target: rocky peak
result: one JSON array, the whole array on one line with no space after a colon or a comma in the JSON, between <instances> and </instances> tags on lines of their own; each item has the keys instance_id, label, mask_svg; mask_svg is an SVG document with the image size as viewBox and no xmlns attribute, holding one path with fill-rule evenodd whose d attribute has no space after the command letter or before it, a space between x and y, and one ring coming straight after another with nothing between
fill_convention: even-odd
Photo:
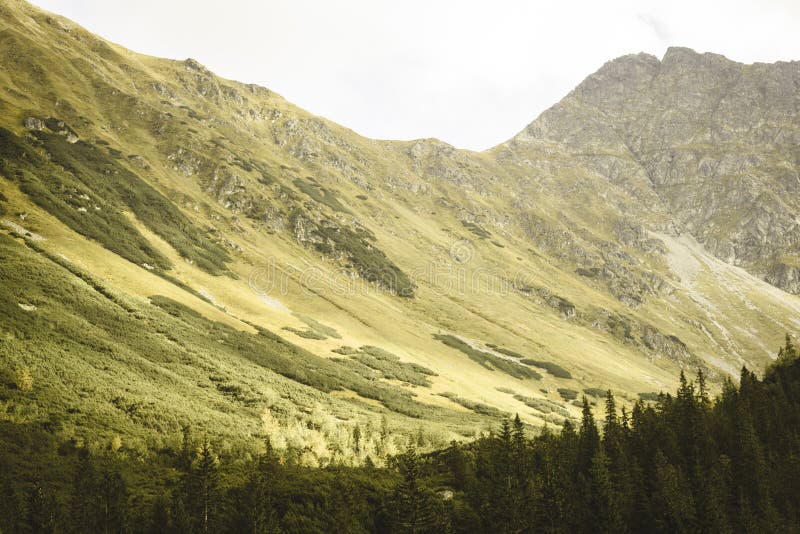
<instances>
[{"instance_id":1,"label":"rocky peak","mask_svg":"<svg viewBox=\"0 0 800 534\"><path fill-rule=\"evenodd\" d=\"M501 150L502 161L530 161L542 143L554 150L553 145L566 152L576 168L585 168L642 197L642 186L654 192L665 210L673 215L676 226L690 232L719 258L745 267L785 289L796 292L793 270L776 265L770 258L796 254L800 231L795 223L800 217L800 204L797 200L800 165L795 151L800 139L800 63L784 63L745 65L716 54L698 53L688 48L671 47L661 60L647 54L626 55L606 63L560 102L540 116ZM755 208L754 200L778 193L778 212ZM629 179L641 175L646 176L646 181Z\"/></svg>"}]
</instances>

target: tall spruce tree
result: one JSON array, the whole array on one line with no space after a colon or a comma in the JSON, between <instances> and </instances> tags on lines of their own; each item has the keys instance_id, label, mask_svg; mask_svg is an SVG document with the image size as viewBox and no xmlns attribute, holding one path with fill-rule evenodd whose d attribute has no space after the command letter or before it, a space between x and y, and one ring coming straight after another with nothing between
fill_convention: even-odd
<instances>
[{"instance_id":1,"label":"tall spruce tree","mask_svg":"<svg viewBox=\"0 0 800 534\"><path fill-rule=\"evenodd\" d=\"M415 449L411 447L397 458L397 466L400 476L400 480L394 492L394 511L393 532L405 534L420 534L433 531L435 526L434 498L430 490L424 487L421 478L421 461Z\"/></svg>"},{"instance_id":2,"label":"tall spruce tree","mask_svg":"<svg viewBox=\"0 0 800 534\"><path fill-rule=\"evenodd\" d=\"M219 486L218 459L209 442L205 439L196 453L189 475L189 482L188 501L191 518L194 529L198 532L208 533L215 531L217 509L219 502Z\"/></svg>"}]
</instances>

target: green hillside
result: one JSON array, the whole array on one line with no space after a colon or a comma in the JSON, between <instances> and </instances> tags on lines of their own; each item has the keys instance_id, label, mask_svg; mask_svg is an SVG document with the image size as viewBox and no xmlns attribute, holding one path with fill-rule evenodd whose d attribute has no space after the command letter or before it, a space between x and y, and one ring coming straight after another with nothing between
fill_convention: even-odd
<instances>
[{"instance_id":1,"label":"green hillside","mask_svg":"<svg viewBox=\"0 0 800 534\"><path fill-rule=\"evenodd\" d=\"M716 58L672 49L664 59L628 55L609 63L518 135L486 153L459 150L437 140L374 141L296 107L267 88L220 78L192 59L177 61L140 55L93 35L72 22L18 0L0 0L0 378L0 423L45 433L54 444L146 462L180 446L187 424L232 463L261 453L267 435L278 456L296 455L300 466L383 466L412 443L424 453L473 438L513 413L532 428L560 429L581 417L583 392L602 413L601 391L611 390L622 407L675 388L680 371L704 370L713 393L744 366L761 371L770 363L785 334L800 326L800 300L792 283L797 211L787 173L797 168L792 145L770 137L778 128L771 118L760 136L742 138L741 117L708 123L714 102L695 102L679 83L697 62L713 95L724 81ZM729 140L715 145L677 137L668 118L673 108ZM730 61L725 68L748 72L730 93L744 98L759 86L787 81L781 66L766 67L757 75ZM652 114L652 127L635 129L645 118L620 114L616 89L628 84L645 94L635 110ZM766 192L781 186L786 198L769 204ZM661 94L671 84L681 89L668 99Z\"/></svg>"}]
</instances>

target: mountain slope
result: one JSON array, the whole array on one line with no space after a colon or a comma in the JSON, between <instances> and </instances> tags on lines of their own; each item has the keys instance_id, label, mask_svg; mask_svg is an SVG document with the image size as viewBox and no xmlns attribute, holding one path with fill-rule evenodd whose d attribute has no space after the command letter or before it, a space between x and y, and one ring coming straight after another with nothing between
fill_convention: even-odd
<instances>
[{"instance_id":1,"label":"mountain slope","mask_svg":"<svg viewBox=\"0 0 800 534\"><path fill-rule=\"evenodd\" d=\"M744 130L752 116L739 115L708 128L709 115L734 113L720 102L705 116L714 87L729 86L745 71L752 87L783 83L794 66L746 66L674 49L662 61L642 55L612 61L511 141L483 154L459 150L439 141L389 142L370 140L297 108L267 89L221 79L193 60L173 61L143 56L106 42L66 20L15 0L0 2L0 133L0 206L4 237L5 279L19 281L3 290L3 304L11 319L0 321L6 380L3 414L41 422L55 413L68 431L89 440L119 432L143 443L179 434L181 421L217 420L207 431L219 436L265 432L305 444L311 461L327 461L347 448L354 425L369 426L369 454L387 454L380 418L387 417L394 451L424 422L428 445L446 442L503 413L519 413L529 424L558 423L579 413L572 400L584 390L613 389L626 402L670 386L679 367L706 367L713 382L747 364L759 368L769 361L784 333L800 324L800 300L717 258L734 259L753 273L791 291L795 208L788 193L772 204L770 188L794 172L787 147L796 115L789 105L747 103L765 117L759 134ZM127 302L117 327L142 332L136 344L86 326L86 303L107 293ZM76 296L25 279L27 268L58 278L60 287L77 283ZM107 365L136 386L104 385ZM174 397L152 393L172 386L192 403L179 411ZM56 348L86 336L85 357ZM61 338L50 338L46 332L61 316L70 318ZM133 417L129 407L145 403L149 417ZM17 378L27 372L37 385L28 391ZM90 384L63 379L78 371ZM665 165L669 154L688 163ZM138 363L116 368L117 358ZM755 141L773 132L770 144Z\"/></svg>"}]
</instances>

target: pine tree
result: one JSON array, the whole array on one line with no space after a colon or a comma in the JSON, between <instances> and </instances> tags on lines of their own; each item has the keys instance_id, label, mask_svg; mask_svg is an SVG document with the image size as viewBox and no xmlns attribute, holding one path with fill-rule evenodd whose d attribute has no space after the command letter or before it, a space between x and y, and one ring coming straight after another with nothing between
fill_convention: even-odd
<instances>
[{"instance_id":1,"label":"pine tree","mask_svg":"<svg viewBox=\"0 0 800 534\"><path fill-rule=\"evenodd\" d=\"M192 515L192 520L196 530L205 533L212 532L215 527L218 498L218 459L209 442L205 440L197 452L191 468L189 480L189 510Z\"/></svg>"},{"instance_id":2,"label":"pine tree","mask_svg":"<svg viewBox=\"0 0 800 534\"><path fill-rule=\"evenodd\" d=\"M357 456L361 453L361 430L358 424L356 424L353 429L352 436L353 442L353 446L354 454Z\"/></svg>"},{"instance_id":3,"label":"pine tree","mask_svg":"<svg viewBox=\"0 0 800 534\"><path fill-rule=\"evenodd\" d=\"M279 523L275 507L276 484L279 477L280 464L279 459L272 446L269 436L266 440L265 454L260 455L248 478L243 496L242 511L246 518L247 523L246 527L248 532L255 534L267 534L279 531Z\"/></svg>"},{"instance_id":4,"label":"pine tree","mask_svg":"<svg viewBox=\"0 0 800 534\"><path fill-rule=\"evenodd\" d=\"M704 373L702 369L698 369L697 380L697 400L701 407L705 409L709 407L710 403L706 382L706 378Z\"/></svg>"},{"instance_id":5,"label":"pine tree","mask_svg":"<svg viewBox=\"0 0 800 534\"><path fill-rule=\"evenodd\" d=\"M688 483L682 472L677 468L669 463L663 453L659 449L655 457L655 472L656 476L654 482L655 489L654 502L654 508L657 513L656 524L662 532L689 532L695 530L694 526L696 518L694 505Z\"/></svg>"},{"instance_id":6,"label":"pine tree","mask_svg":"<svg viewBox=\"0 0 800 534\"><path fill-rule=\"evenodd\" d=\"M587 398L583 396L582 417L579 435L578 445L577 468L579 472L586 473L588 472L599 446L599 434L596 423Z\"/></svg>"},{"instance_id":7,"label":"pine tree","mask_svg":"<svg viewBox=\"0 0 800 534\"><path fill-rule=\"evenodd\" d=\"M169 516L169 523L165 530L170 534L182 534L194 531L192 518L190 514L188 503L191 491L190 484L188 477L184 484L174 489L172 494L172 498Z\"/></svg>"},{"instance_id":8,"label":"pine tree","mask_svg":"<svg viewBox=\"0 0 800 534\"><path fill-rule=\"evenodd\" d=\"M408 534L417 534L431 531L435 524L435 516L431 492L424 488L420 479L421 475L421 462L413 446L408 451L397 458L397 464L401 479L395 491L394 499L395 503L394 526L393 532Z\"/></svg>"},{"instance_id":9,"label":"pine tree","mask_svg":"<svg viewBox=\"0 0 800 534\"><path fill-rule=\"evenodd\" d=\"M390 432L389 433L388 420L384 414L381 419L381 424L379 434L379 440L377 450L378 456L384 456L386 453L386 449L389 436Z\"/></svg>"},{"instance_id":10,"label":"pine tree","mask_svg":"<svg viewBox=\"0 0 800 534\"><path fill-rule=\"evenodd\" d=\"M149 520L149 527L146 532L149 534L158 534L170 531L169 526L170 522L169 503L165 496L161 495L155 499L152 505Z\"/></svg>"},{"instance_id":11,"label":"pine tree","mask_svg":"<svg viewBox=\"0 0 800 534\"><path fill-rule=\"evenodd\" d=\"M514 461L517 463L521 471L524 471L524 465L522 465L525 460L525 456L526 443L524 429L524 425L520 419L519 414L515 414L512 429L512 448Z\"/></svg>"}]
</instances>

